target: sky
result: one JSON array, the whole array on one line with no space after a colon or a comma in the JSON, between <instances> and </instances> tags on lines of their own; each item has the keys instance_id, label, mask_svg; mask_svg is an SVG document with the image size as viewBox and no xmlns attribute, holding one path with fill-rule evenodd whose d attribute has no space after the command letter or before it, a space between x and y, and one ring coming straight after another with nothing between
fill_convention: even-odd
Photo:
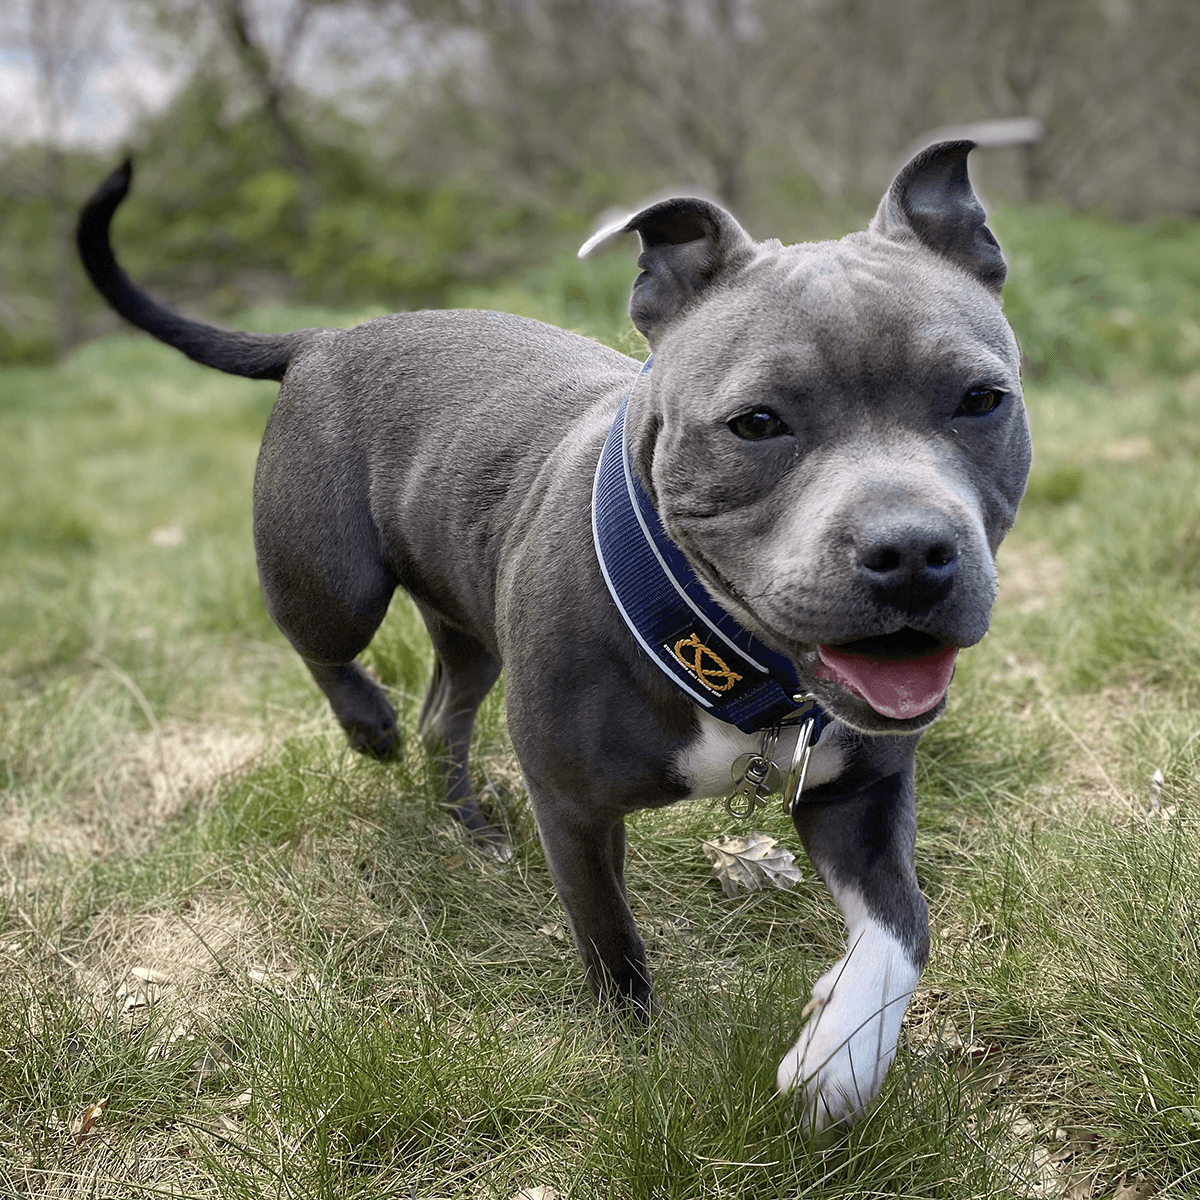
<instances>
[{"instance_id":1,"label":"sky","mask_svg":"<svg viewBox=\"0 0 1200 1200\"><path fill-rule=\"evenodd\" d=\"M64 101L60 137L67 144L106 147L122 139L141 112L156 110L167 104L188 74L188 64L179 56L171 56L131 19L132 11L119 0L85 0L81 3L46 1L62 45L70 48L61 93ZM4 0L0 5L0 139L12 142L44 140L51 131L32 45L32 14L36 0Z\"/></svg>"},{"instance_id":2,"label":"sky","mask_svg":"<svg viewBox=\"0 0 1200 1200\"><path fill-rule=\"evenodd\" d=\"M64 80L60 138L63 144L105 149L123 141L141 115L163 109L185 82L214 32L210 22L201 21L190 53L185 46L148 27L136 0L0 0L0 142L42 141L51 133L31 39L31 14L39 3L58 18L67 34L58 40L74 48ZM391 37L381 37L380 18L363 8L350 4L316 11L308 24L296 70L306 89L352 108L372 83L396 79L406 69ZM269 47L278 41L293 0L249 0L252 19Z\"/></svg>"}]
</instances>

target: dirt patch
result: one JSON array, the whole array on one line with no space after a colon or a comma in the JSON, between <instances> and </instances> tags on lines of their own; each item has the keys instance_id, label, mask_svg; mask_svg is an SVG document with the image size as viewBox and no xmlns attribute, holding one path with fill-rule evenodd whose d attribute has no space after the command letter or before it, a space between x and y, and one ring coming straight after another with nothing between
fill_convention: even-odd
<instances>
[{"instance_id":1,"label":"dirt patch","mask_svg":"<svg viewBox=\"0 0 1200 1200\"><path fill-rule=\"evenodd\" d=\"M168 815L190 797L208 792L227 778L243 769L263 752L265 741L261 733L243 731L235 733L221 727L181 723L166 723L155 732L143 735L127 746L113 765L111 782L119 788L122 800L138 804L144 815L141 819L159 820Z\"/></svg>"},{"instance_id":2,"label":"dirt patch","mask_svg":"<svg viewBox=\"0 0 1200 1200\"><path fill-rule=\"evenodd\" d=\"M227 1007L231 995L275 973L262 959L272 940L261 919L250 916L236 898L226 894L193 897L180 912L130 914L103 911L95 918L86 943L77 951L77 981L83 995L90 998L94 1012L116 1017L128 1033L135 1033L148 1022L154 1011L169 1011L172 1020L196 1032Z\"/></svg>"},{"instance_id":3,"label":"dirt patch","mask_svg":"<svg viewBox=\"0 0 1200 1200\"><path fill-rule=\"evenodd\" d=\"M153 983L184 987L223 973L232 976L245 972L249 962L261 956L262 931L228 895L199 896L192 899L179 911L133 915L111 912L97 914L81 957L88 971L97 977L98 985L114 986L127 981L135 967L153 976Z\"/></svg>"},{"instance_id":4,"label":"dirt patch","mask_svg":"<svg viewBox=\"0 0 1200 1200\"><path fill-rule=\"evenodd\" d=\"M214 893L193 897L178 911L130 914L115 909L97 913L84 941L59 948L39 933L32 922L0 941L0 969L24 980L32 989L60 999L44 1010L37 1004L30 1010L25 1035L36 1037L52 1026L74 1028L80 1038L93 1034L144 1037L149 1059L185 1055L189 1061L203 1050L209 1059L196 1068L206 1076L224 1068L229 1051L221 1049L227 1017L247 995L266 1002L316 993L320 984L281 958L268 920L251 912L240 896Z\"/></svg>"},{"instance_id":5,"label":"dirt patch","mask_svg":"<svg viewBox=\"0 0 1200 1200\"><path fill-rule=\"evenodd\" d=\"M62 877L63 863L82 865L119 853L132 853L158 839L165 822L189 802L206 795L262 755L267 743L261 732L231 732L221 727L174 722L161 725L157 731L129 736L98 751L87 773L90 781L86 791L76 790L53 796L35 794L11 798L7 811L0 811L0 888L11 882L29 896L39 891L43 883Z\"/></svg>"}]
</instances>

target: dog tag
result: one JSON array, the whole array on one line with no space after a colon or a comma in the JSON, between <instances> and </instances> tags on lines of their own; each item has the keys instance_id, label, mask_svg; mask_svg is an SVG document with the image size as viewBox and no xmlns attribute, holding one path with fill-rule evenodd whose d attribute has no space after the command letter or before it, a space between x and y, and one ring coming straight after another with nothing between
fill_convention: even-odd
<instances>
[{"instance_id":1,"label":"dog tag","mask_svg":"<svg viewBox=\"0 0 1200 1200\"><path fill-rule=\"evenodd\" d=\"M734 791L726 798L726 807L730 815L744 820L751 816L759 802L771 794L780 790L782 774L776 764L762 754L750 752L740 755L732 765L731 775L735 785Z\"/></svg>"}]
</instances>

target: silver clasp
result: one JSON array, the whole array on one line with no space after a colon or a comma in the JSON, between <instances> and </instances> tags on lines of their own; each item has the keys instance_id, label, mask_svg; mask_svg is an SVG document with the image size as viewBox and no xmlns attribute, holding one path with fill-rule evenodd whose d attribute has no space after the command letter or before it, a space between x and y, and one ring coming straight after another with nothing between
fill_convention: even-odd
<instances>
[{"instance_id":1,"label":"silver clasp","mask_svg":"<svg viewBox=\"0 0 1200 1200\"><path fill-rule=\"evenodd\" d=\"M802 792L812 749L812 734L815 723L815 696L805 695L796 698L802 705L781 722L763 732L759 751L741 754L732 764L731 773L735 788L725 801L727 812L736 819L748 819L772 793L782 792L784 813L791 816ZM786 777L775 759L782 729L797 726L797 738Z\"/></svg>"}]
</instances>

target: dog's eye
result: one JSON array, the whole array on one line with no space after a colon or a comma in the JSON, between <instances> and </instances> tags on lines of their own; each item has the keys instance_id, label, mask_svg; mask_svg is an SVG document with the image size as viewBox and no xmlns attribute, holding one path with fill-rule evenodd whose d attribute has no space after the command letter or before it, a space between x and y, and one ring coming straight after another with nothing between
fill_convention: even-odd
<instances>
[{"instance_id":1,"label":"dog's eye","mask_svg":"<svg viewBox=\"0 0 1200 1200\"><path fill-rule=\"evenodd\" d=\"M954 416L978 417L988 415L998 407L1007 393L1007 389L980 387L970 388L965 394Z\"/></svg>"},{"instance_id":2,"label":"dog's eye","mask_svg":"<svg viewBox=\"0 0 1200 1200\"><path fill-rule=\"evenodd\" d=\"M762 408L741 414L731 419L727 424L735 435L745 440L758 440L779 436L789 432L788 428L779 416L769 409Z\"/></svg>"}]
</instances>

